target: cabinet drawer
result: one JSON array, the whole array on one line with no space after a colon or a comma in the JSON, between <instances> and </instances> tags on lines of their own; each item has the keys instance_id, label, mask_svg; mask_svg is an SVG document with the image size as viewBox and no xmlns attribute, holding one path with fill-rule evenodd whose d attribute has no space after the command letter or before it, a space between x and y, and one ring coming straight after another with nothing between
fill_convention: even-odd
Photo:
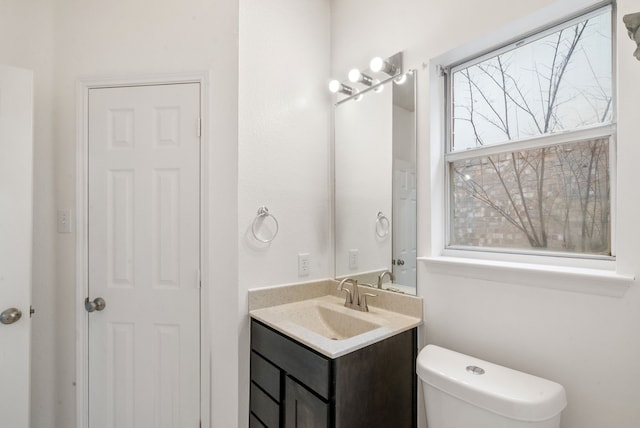
<instances>
[{"instance_id":1,"label":"cabinet drawer","mask_svg":"<svg viewBox=\"0 0 640 428\"><path fill-rule=\"evenodd\" d=\"M257 419L253 413L250 413L249 418L249 428L266 428L264 424L263 424Z\"/></svg>"},{"instance_id":2,"label":"cabinet drawer","mask_svg":"<svg viewBox=\"0 0 640 428\"><path fill-rule=\"evenodd\" d=\"M250 400L250 411L268 428L279 428L280 424L280 406L263 391L253 383L251 383Z\"/></svg>"},{"instance_id":3,"label":"cabinet drawer","mask_svg":"<svg viewBox=\"0 0 640 428\"><path fill-rule=\"evenodd\" d=\"M331 364L330 360L310 350L252 319L251 331L252 348L288 374L327 400L330 398L330 374Z\"/></svg>"},{"instance_id":4,"label":"cabinet drawer","mask_svg":"<svg viewBox=\"0 0 640 428\"><path fill-rule=\"evenodd\" d=\"M269 394L272 398L278 402L280 402L280 370L275 366L263 358L255 352L251 352L250 373L251 380Z\"/></svg>"}]
</instances>

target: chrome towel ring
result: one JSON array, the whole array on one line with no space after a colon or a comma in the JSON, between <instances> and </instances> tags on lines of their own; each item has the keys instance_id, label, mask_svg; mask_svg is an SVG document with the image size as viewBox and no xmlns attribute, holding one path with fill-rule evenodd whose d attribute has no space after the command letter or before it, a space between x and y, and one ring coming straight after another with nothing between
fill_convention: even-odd
<instances>
[{"instance_id":1,"label":"chrome towel ring","mask_svg":"<svg viewBox=\"0 0 640 428\"><path fill-rule=\"evenodd\" d=\"M277 219L271 214L266 206L260 207L254 220L252 224L252 233L255 239L263 243L270 243L277 236L279 229L279 225ZM260 226L267 218L271 218L273 221L275 226L275 230L270 238L265 239L258 236L258 230Z\"/></svg>"},{"instance_id":2,"label":"chrome towel ring","mask_svg":"<svg viewBox=\"0 0 640 428\"><path fill-rule=\"evenodd\" d=\"M380 211L379 211L377 215L376 222L376 233L378 237L383 238L389 235L390 229L390 222L388 218Z\"/></svg>"}]
</instances>

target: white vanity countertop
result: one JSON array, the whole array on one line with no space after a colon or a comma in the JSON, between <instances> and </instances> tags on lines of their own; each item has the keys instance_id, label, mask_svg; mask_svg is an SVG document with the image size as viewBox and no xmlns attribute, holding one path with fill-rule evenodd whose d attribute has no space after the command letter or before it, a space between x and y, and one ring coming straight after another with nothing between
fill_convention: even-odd
<instances>
[{"instance_id":1,"label":"white vanity countertop","mask_svg":"<svg viewBox=\"0 0 640 428\"><path fill-rule=\"evenodd\" d=\"M372 292L378 296L369 299L369 312L364 312L344 307L344 296L337 295L336 281L322 281L317 283L249 290L249 313L251 317L296 340L330 358L336 358L413 328L422 324L422 299L414 296L403 295L376 289L361 288L362 292Z\"/></svg>"}]
</instances>

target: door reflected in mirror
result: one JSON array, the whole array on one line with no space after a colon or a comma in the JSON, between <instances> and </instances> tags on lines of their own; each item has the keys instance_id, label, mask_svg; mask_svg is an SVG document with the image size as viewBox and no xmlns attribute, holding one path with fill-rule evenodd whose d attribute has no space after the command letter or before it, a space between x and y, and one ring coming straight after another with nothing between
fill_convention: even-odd
<instances>
[{"instance_id":1,"label":"door reflected in mirror","mask_svg":"<svg viewBox=\"0 0 640 428\"><path fill-rule=\"evenodd\" d=\"M370 90L360 96L337 103L334 110L335 232L335 278L352 277L377 287L379 280L383 288L412 294L416 293L416 138L415 71L410 71L402 83L397 83L402 79L391 79L381 84L381 91Z\"/></svg>"}]
</instances>

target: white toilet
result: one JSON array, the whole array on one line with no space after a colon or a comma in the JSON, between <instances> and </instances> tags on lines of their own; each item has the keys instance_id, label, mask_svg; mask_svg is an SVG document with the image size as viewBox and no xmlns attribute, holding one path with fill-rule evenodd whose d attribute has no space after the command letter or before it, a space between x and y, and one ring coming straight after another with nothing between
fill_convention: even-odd
<instances>
[{"instance_id":1,"label":"white toilet","mask_svg":"<svg viewBox=\"0 0 640 428\"><path fill-rule=\"evenodd\" d=\"M566 407L566 395L563 386L554 382L481 360L433 345L428 345L419 353L417 361L417 373L423 386L428 428L559 428L561 411Z\"/></svg>"}]
</instances>

